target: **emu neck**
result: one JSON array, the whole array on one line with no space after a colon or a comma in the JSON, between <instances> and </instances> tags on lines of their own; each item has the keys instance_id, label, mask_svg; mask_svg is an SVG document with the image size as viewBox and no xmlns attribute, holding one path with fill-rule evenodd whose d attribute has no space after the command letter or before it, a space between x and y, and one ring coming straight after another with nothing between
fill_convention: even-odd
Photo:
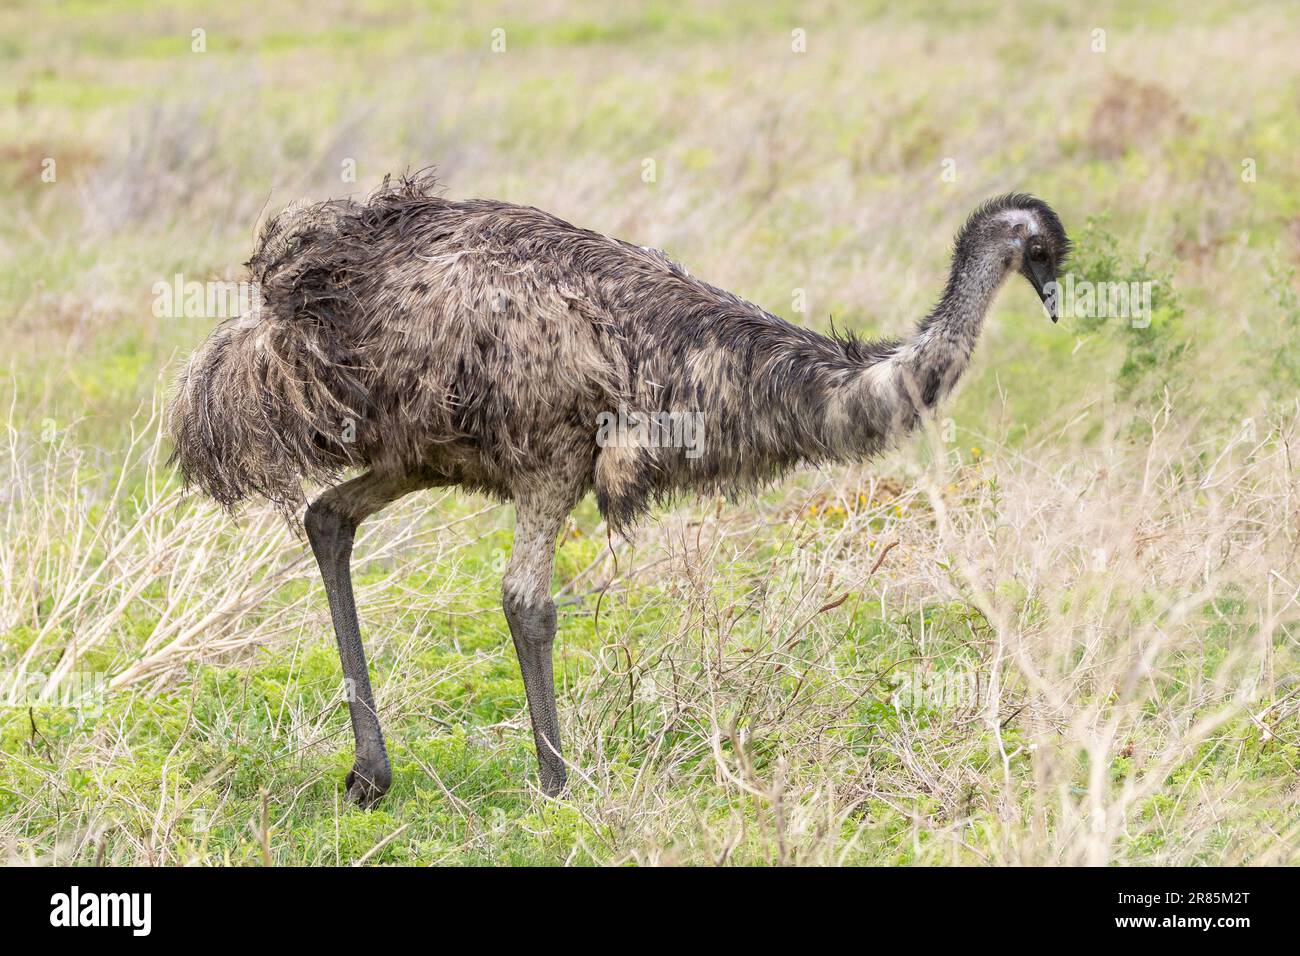
<instances>
[{"instance_id":1,"label":"emu neck","mask_svg":"<svg viewBox=\"0 0 1300 956\"><path fill-rule=\"evenodd\" d=\"M819 440L839 460L852 460L878 451L883 445L915 428L923 414L949 394L968 365L987 313L1007 275L1007 264L999 253L973 254L959 250L954 259L941 299L918 326L916 332L883 360L869 363L831 394Z\"/></svg>"},{"instance_id":2,"label":"emu neck","mask_svg":"<svg viewBox=\"0 0 1300 956\"><path fill-rule=\"evenodd\" d=\"M950 393L967 367L987 314L1008 273L1008 264L996 250L979 253L959 249L954 257L948 280L939 302L919 324L916 332L894 358L896 384L901 389L900 412L923 411L931 408Z\"/></svg>"},{"instance_id":3,"label":"emu neck","mask_svg":"<svg viewBox=\"0 0 1300 956\"><path fill-rule=\"evenodd\" d=\"M964 364L972 353L985 317L1008 274L1007 265L998 252L992 251L982 256L961 254L955 256L947 283L940 301L920 325L915 343L922 362L941 368L951 360L959 360Z\"/></svg>"}]
</instances>

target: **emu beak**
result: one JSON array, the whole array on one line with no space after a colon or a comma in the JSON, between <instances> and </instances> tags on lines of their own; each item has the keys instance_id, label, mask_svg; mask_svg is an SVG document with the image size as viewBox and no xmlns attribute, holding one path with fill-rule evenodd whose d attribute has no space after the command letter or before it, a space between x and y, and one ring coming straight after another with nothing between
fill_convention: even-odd
<instances>
[{"instance_id":1,"label":"emu beak","mask_svg":"<svg viewBox=\"0 0 1300 956\"><path fill-rule=\"evenodd\" d=\"M1026 264L1025 274L1039 296L1051 321L1056 324L1060 316L1060 285L1052 275L1050 267L1045 263L1039 264L1031 262Z\"/></svg>"}]
</instances>

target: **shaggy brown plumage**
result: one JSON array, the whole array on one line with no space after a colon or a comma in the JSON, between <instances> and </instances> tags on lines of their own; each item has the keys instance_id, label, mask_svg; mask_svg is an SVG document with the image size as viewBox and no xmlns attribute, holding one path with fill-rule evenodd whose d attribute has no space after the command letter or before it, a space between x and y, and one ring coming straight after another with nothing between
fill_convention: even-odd
<instances>
[{"instance_id":1,"label":"shaggy brown plumage","mask_svg":"<svg viewBox=\"0 0 1300 956\"><path fill-rule=\"evenodd\" d=\"M866 457L917 420L904 392L854 393L866 369L897 354L900 342L819 336L691 276L661 253L581 229L539 210L486 200L452 202L435 194L436 181L427 174L385 185L365 202L337 201L288 209L265 225L248 267L261 290L262 314L230 320L219 326L181 374L169 421L182 474L226 507L256 493L292 512L301 506L303 481L331 481L347 468L365 466L390 474L432 469L458 484L509 499L552 456L584 459L602 510L623 531L655 500L683 489L730 492L754 486L798 464ZM665 411L701 416L702 454L689 458L680 447L598 449L593 438L598 414L623 408L634 414ZM1057 236L1057 259L1066 251L1056 214L1038 201L1012 195L981 207L958 236L957 250L972 244L995 212L1013 208L1036 209ZM920 327L924 334L967 291L951 281L939 306Z\"/></svg>"}]
</instances>

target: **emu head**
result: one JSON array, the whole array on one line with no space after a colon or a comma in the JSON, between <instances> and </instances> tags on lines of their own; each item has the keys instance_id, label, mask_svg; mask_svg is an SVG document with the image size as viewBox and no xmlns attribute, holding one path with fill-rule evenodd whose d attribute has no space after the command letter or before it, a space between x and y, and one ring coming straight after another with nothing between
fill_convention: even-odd
<instances>
[{"instance_id":1,"label":"emu head","mask_svg":"<svg viewBox=\"0 0 1300 956\"><path fill-rule=\"evenodd\" d=\"M980 207L970 218L959 234L956 245L956 261L991 262L1005 276L1017 271L1030 283L1042 301L1053 323L1059 319L1058 282L1063 265L1069 255L1071 244L1056 213L1043 201L1025 194L1009 194L992 200Z\"/></svg>"}]
</instances>

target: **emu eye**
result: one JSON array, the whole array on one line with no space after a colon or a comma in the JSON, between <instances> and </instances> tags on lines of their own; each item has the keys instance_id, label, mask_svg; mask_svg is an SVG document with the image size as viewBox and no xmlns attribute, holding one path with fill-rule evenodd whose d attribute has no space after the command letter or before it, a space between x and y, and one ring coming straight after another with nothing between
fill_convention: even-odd
<instances>
[{"instance_id":1,"label":"emu eye","mask_svg":"<svg viewBox=\"0 0 1300 956\"><path fill-rule=\"evenodd\" d=\"M1046 261L1047 256L1045 250L1040 246L1035 246L1030 249L1029 255L1030 260L1036 263L1041 263Z\"/></svg>"}]
</instances>

